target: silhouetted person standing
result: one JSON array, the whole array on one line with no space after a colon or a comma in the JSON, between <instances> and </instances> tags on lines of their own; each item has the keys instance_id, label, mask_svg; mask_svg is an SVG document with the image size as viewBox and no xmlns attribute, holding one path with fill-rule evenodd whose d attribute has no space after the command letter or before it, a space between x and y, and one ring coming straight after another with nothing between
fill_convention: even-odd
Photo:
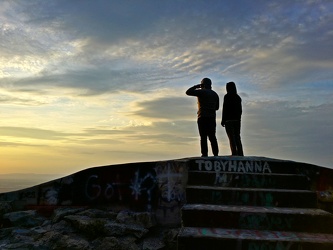
<instances>
[{"instance_id":1,"label":"silhouetted person standing","mask_svg":"<svg viewBox=\"0 0 333 250\"><path fill-rule=\"evenodd\" d=\"M222 120L221 124L225 129L229 139L232 155L243 156L243 151L240 134L241 125L242 105L242 101L241 97L237 93L236 86L234 82L228 82L226 85L227 94L224 97L223 107L222 112Z\"/></svg>"},{"instance_id":2,"label":"silhouetted person standing","mask_svg":"<svg viewBox=\"0 0 333 250\"><path fill-rule=\"evenodd\" d=\"M209 138L211 145L212 151L214 156L218 156L218 145L216 135L216 112L219 108L219 97L215 91L213 91L211 85L213 84L209 78L205 78L201 80L201 84L193 86L186 91L186 94L190 96L196 96L198 100L198 117L197 121L200 137L201 153L203 157L208 156L208 152L207 137Z\"/></svg>"}]
</instances>

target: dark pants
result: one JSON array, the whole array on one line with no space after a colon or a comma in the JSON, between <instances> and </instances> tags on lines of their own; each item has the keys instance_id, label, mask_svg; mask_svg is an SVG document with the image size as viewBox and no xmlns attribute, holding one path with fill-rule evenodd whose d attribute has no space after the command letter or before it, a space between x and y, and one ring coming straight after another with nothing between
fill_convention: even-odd
<instances>
[{"instance_id":1,"label":"dark pants","mask_svg":"<svg viewBox=\"0 0 333 250\"><path fill-rule=\"evenodd\" d=\"M240 134L241 125L241 121L235 120L231 120L233 121L227 121L225 125L226 132L228 136L232 155L243 156L243 151Z\"/></svg>"},{"instance_id":2,"label":"dark pants","mask_svg":"<svg viewBox=\"0 0 333 250\"><path fill-rule=\"evenodd\" d=\"M218 156L218 150L219 152L218 145L216 135L216 121L215 117L201 117L197 120L200 137L201 152L202 156L208 156L208 152L207 137L209 138L211 145L212 151L214 156Z\"/></svg>"}]
</instances>

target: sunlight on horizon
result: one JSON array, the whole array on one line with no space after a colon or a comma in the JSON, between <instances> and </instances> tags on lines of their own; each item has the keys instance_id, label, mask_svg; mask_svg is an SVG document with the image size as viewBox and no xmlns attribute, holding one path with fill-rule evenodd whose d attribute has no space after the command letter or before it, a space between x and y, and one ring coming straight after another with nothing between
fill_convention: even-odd
<instances>
[{"instance_id":1,"label":"sunlight on horizon","mask_svg":"<svg viewBox=\"0 0 333 250\"><path fill-rule=\"evenodd\" d=\"M79 9L77 1L28 1L0 1L0 36L1 40L0 55L0 174L12 172L58 173L69 174L89 167L122 163L171 159L200 155L197 122L197 99L186 96L185 92L190 87L199 83L204 76L212 79L212 87L220 95L220 108L217 113L217 135L221 155L230 155L230 150L225 131L220 124L222 104L226 83L233 80L243 101L242 135L245 155L260 155L332 166L333 119L332 84L332 18L333 2L323 0L313 1L212 1L194 1L188 4L184 1L150 1L148 10L138 1L129 2L123 1L83 1Z\"/></svg>"}]
</instances>

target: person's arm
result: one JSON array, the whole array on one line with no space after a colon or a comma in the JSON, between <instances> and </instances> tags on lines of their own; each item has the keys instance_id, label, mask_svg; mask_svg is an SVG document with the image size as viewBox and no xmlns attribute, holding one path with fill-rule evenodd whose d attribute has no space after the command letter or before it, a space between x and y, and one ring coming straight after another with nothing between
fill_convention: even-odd
<instances>
[{"instance_id":1,"label":"person's arm","mask_svg":"<svg viewBox=\"0 0 333 250\"><path fill-rule=\"evenodd\" d=\"M240 100L240 115L242 115L242 100Z\"/></svg>"},{"instance_id":2,"label":"person's arm","mask_svg":"<svg viewBox=\"0 0 333 250\"><path fill-rule=\"evenodd\" d=\"M217 99L216 97L217 100L215 109L218 110L219 108L219 97L216 93Z\"/></svg>"},{"instance_id":3,"label":"person's arm","mask_svg":"<svg viewBox=\"0 0 333 250\"><path fill-rule=\"evenodd\" d=\"M197 85L195 85L189 88L186 92L187 95L192 96L197 96L196 90L199 88L200 88L201 85L199 84Z\"/></svg>"},{"instance_id":4,"label":"person's arm","mask_svg":"<svg viewBox=\"0 0 333 250\"><path fill-rule=\"evenodd\" d=\"M223 105L222 110L222 119L221 124L224 128L225 126L225 124L226 120L225 122L226 115L227 114L225 114L227 110L226 109L226 97L224 97Z\"/></svg>"}]
</instances>

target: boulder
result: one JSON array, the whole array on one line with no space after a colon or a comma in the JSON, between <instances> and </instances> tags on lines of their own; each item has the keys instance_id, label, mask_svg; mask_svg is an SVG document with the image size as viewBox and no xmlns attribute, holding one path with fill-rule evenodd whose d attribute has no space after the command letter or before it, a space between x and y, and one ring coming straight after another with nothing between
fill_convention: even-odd
<instances>
[{"instance_id":1,"label":"boulder","mask_svg":"<svg viewBox=\"0 0 333 250\"><path fill-rule=\"evenodd\" d=\"M87 209L80 212L79 211L78 215L87 216L91 218L102 218L114 220L117 218L118 214L117 212L110 211L98 209Z\"/></svg>"},{"instance_id":2,"label":"boulder","mask_svg":"<svg viewBox=\"0 0 333 250\"><path fill-rule=\"evenodd\" d=\"M0 204L0 218L5 214L11 212L12 212L13 209L12 208L11 202L7 201L1 201Z\"/></svg>"},{"instance_id":3,"label":"boulder","mask_svg":"<svg viewBox=\"0 0 333 250\"><path fill-rule=\"evenodd\" d=\"M82 208L68 208L64 207L66 208L59 208L53 211L52 220L53 223L60 221L65 216L75 214L84 211L84 209Z\"/></svg>"},{"instance_id":4,"label":"boulder","mask_svg":"<svg viewBox=\"0 0 333 250\"><path fill-rule=\"evenodd\" d=\"M157 223L154 214L147 212L134 212L126 210L119 212L116 219L118 221L116 222L127 224L136 224L144 227L145 228L150 228L156 225Z\"/></svg>"},{"instance_id":5,"label":"boulder","mask_svg":"<svg viewBox=\"0 0 333 250\"><path fill-rule=\"evenodd\" d=\"M136 243L136 238L130 237L106 237L101 239L97 240L92 243L92 249L97 250L113 249L122 250L139 250L143 249L139 247Z\"/></svg>"},{"instance_id":6,"label":"boulder","mask_svg":"<svg viewBox=\"0 0 333 250\"><path fill-rule=\"evenodd\" d=\"M11 225L15 226L26 227L33 227L41 225L45 220L45 218L37 215L37 212L34 210L28 210L26 211L20 211L7 213L3 215L3 219L6 219L10 221Z\"/></svg>"},{"instance_id":7,"label":"boulder","mask_svg":"<svg viewBox=\"0 0 333 250\"><path fill-rule=\"evenodd\" d=\"M145 234L149 232L149 230L141 226L133 224L125 224L113 222L109 222L105 224L105 234L108 236L133 236L137 238L137 239L142 238Z\"/></svg>"},{"instance_id":8,"label":"boulder","mask_svg":"<svg viewBox=\"0 0 333 250\"><path fill-rule=\"evenodd\" d=\"M108 249L127 250L140 250L177 249L173 241L177 234L178 229L173 229L161 228L155 223L154 216L148 213L136 213L129 211L114 212L103 209L84 209L62 208L56 210L51 218L45 218L39 215L33 210L4 213L3 217L11 223L10 227L6 227L0 228L0 250L7 250L11 249L22 250L28 250L32 249L45 250L57 249L100 250Z\"/></svg>"},{"instance_id":9,"label":"boulder","mask_svg":"<svg viewBox=\"0 0 333 250\"><path fill-rule=\"evenodd\" d=\"M106 222L104 219L96 218L91 218L87 216L79 215L69 215L64 217L64 220L70 223L74 229L76 229L79 233L83 234L90 239L94 239L100 236L104 236L105 234L105 226Z\"/></svg>"}]
</instances>

